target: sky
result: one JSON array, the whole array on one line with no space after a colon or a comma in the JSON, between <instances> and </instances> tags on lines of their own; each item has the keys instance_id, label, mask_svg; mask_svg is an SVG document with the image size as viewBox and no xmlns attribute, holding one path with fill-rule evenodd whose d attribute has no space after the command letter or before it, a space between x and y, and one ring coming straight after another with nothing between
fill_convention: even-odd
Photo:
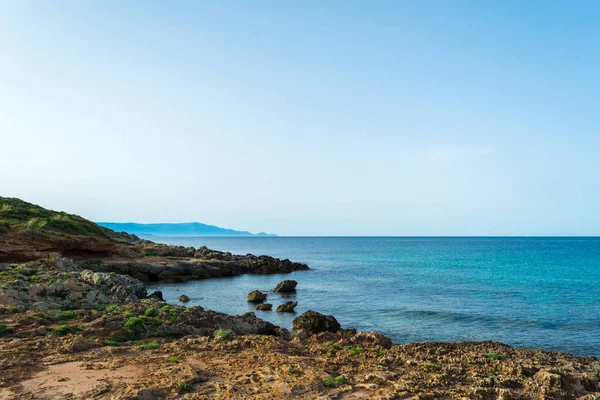
<instances>
[{"instance_id":1,"label":"sky","mask_svg":"<svg viewBox=\"0 0 600 400\"><path fill-rule=\"evenodd\" d=\"M234 229L290 235L600 235L600 23L599 1L461 1L346 1L52 1L0 1L0 196L17 197L46 207L78 214L95 221L173 222L196 221Z\"/></svg>"}]
</instances>

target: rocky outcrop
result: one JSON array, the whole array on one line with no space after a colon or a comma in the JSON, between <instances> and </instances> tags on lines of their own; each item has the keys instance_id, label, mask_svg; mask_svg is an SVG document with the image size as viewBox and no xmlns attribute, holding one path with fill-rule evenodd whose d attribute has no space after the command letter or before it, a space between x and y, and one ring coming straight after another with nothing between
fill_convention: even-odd
<instances>
[{"instance_id":1,"label":"rocky outcrop","mask_svg":"<svg viewBox=\"0 0 600 400\"><path fill-rule=\"evenodd\" d=\"M290 293L295 292L297 284L297 281L293 280L284 280L277 285L273 291L273 292L286 293Z\"/></svg>"},{"instance_id":2,"label":"rocky outcrop","mask_svg":"<svg viewBox=\"0 0 600 400\"><path fill-rule=\"evenodd\" d=\"M331 332L334 333L339 331L341 327L337 320L332 316L327 316L312 310L308 310L302 314L293 321L293 330L302 330L309 333Z\"/></svg>"},{"instance_id":3,"label":"rocky outcrop","mask_svg":"<svg viewBox=\"0 0 600 400\"><path fill-rule=\"evenodd\" d=\"M257 303L259 303L263 301L267 298L267 295L257 290L253 290L255 291L250 292L247 297L248 302Z\"/></svg>"},{"instance_id":4,"label":"rocky outcrop","mask_svg":"<svg viewBox=\"0 0 600 400\"><path fill-rule=\"evenodd\" d=\"M190 299L187 295L183 294L179 297L179 301L185 303L189 302L190 300Z\"/></svg>"},{"instance_id":5,"label":"rocky outcrop","mask_svg":"<svg viewBox=\"0 0 600 400\"><path fill-rule=\"evenodd\" d=\"M276 310L278 312L290 312L288 313L294 312L295 307L297 306L298 302L289 301L279 306L278 306Z\"/></svg>"},{"instance_id":6,"label":"rocky outcrop","mask_svg":"<svg viewBox=\"0 0 600 400\"><path fill-rule=\"evenodd\" d=\"M260 304L256 306L256 310L265 311L271 311L273 306L271 305L273 304L265 303L264 304Z\"/></svg>"}]
</instances>

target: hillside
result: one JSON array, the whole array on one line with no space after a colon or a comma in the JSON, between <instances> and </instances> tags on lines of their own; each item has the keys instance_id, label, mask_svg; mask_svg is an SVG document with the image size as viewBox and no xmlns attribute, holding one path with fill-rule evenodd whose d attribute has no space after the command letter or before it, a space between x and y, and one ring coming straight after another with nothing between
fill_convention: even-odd
<instances>
[{"instance_id":1,"label":"hillside","mask_svg":"<svg viewBox=\"0 0 600 400\"><path fill-rule=\"evenodd\" d=\"M239 231L231 229L222 228L197 222L181 223L153 223L149 224L131 223L99 222L97 224L104 227L119 232L124 232L141 236L157 236L161 237L180 236L269 236L276 236L263 233L253 234L246 231Z\"/></svg>"},{"instance_id":2,"label":"hillside","mask_svg":"<svg viewBox=\"0 0 600 400\"><path fill-rule=\"evenodd\" d=\"M13 261L34 260L42 257L50 252L58 252L72 256L109 256L117 254L131 256L136 254L138 238L124 233L118 233L79 216L62 212L52 211L16 198L0 197L0 262Z\"/></svg>"}]
</instances>

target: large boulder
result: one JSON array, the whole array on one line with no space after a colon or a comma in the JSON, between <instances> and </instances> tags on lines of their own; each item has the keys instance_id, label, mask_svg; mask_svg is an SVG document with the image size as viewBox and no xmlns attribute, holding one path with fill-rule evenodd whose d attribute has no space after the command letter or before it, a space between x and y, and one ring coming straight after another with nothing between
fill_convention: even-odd
<instances>
[{"instance_id":1,"label":"large boulder","mask_svg":"<svg viewBox=\"0 0 600 400\"><path fill-rule=\"evenodd\" d=\"M264 301L267 297L267 295L263 293L258 290L254 290L248 294L248 302L257 303Z\"/></svg>"},{"instance_id":2,"label":"large boulder","mask_svg":"<svg viewBox=\"0 0 600 400\"><path fill-rule=\"evenodd\" d=\"M332 316L327 316L312 310L308 310L302 314L293 321L293 330L302 330L313 333L328 332L335 332L339 331L341 327L337 320Z\"/></svg>"},{"instance_id":3,"label":"large boulder","mask_svg":"<svg viewBox=\"0 0 600 400\"><path fill-rule=\"evenodd\" d=\"M289 301L277 307L276 311L279 312L294 312L295 307L297 306L298 302L295 302Z\"/></svg>"},{"instance_id":4,"label":"large boulder","mask_svg":"<svg viewBox=\"0 0 600 400\"><path fill-rule=\"evenodd\" d=\"M295 292L297 284L297 281L293 280L284 280L277 285L273 291L275 292L284 293L288 293Z\"/></svg>"}]
</instances>

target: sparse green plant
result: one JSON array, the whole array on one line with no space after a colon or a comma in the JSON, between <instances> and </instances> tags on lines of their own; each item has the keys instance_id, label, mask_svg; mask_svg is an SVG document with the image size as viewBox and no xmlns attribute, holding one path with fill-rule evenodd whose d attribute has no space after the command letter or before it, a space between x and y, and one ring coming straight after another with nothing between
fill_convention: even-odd
<instances>
[{"instance_id":1,"label":"sparse green plant","mask_svg":"<svg viewBox=\"0 0 600 400\"><path fill-rule=\"evenodd\" d=\"M345 377L340 375L340 376L335 377L334 380L338 385L341 385L346 384L346 380Z\"/></svg>"},{"instance_id":2,"label":"sparse green plant","mask_svg":"<svg viewBox=\"0 0 600 400\"><path fill-rule=\"evenodd\" d=\"M218 329L220 330L216 330L214 334L215 337L223 338L224 339L229 340L233 339L233 335L231 332L224 330Z\"/></svg>"},{"instance_id":3,"label":"sparse green plant","mask_svg":"<svg viewBox=\"0 0 600 400\"><path fill-rule=\"evenodd\" d=\"M440 371L442 368L443 367L439 364L435 363L427 363L423 365L423 368L427 371Z\"/></svg>"},{"instance_id":4,"label":"sparse green plant","mask_svg":"<svg viewBox=\"0 0 600 400\"><path fill-rule=\"evenodd\" d=\"M139 348L142 350L153 350L158 349L159 345L158 342L154 341L153 342L145 343L138 343L137 346Z\"/></svg>"},{"instance_id":5,"label":"sparse green plant","mask_svg":"<svg viewBox=\"0 0 600 400\"><path fill-rule=\"evenodd\" d=\"M169 362L174 363L178 363L180 362L178 358L176 357L170 357L169 360Z\"/></svg>"},{"instance_id":6,"label":"sparse green plant","mask_svg":"<svg viewBox=\"0 0 600 400\"><path fill-rule=\"evenodd\" d=\"M345 349L352 355L356 355L364 353L365 351L364 349L355 347L349 348L351 347L346 347Z\"/></svg>"},{"instance_id":7,"label":"sparse green plant","mask_svg":"<svg viewBox=\"0 0 600 400\"><path fill-rule=\"evenodd\" d=\"M381 386L384 382L384 380L378 377L376 377L373 379L373 383L379 386L380 384Z\"/></svg>"},{"instance_id":8,"label":"sparse green plant","mask_svg":"<svg viewBox=\"0 0 600 400\"><path fill-rule=\"evenodd\" d=\"M108 346L119 346L119 343L114 339L108 339L105 341L105 345Z\"/></svg>"},{"instance_id":9,"label":"sparse green plant","mask_svg":"<svg viewBox=\"0 0 600 400\"><path fill-rule=\"evenodd\" d=\"M301 373L301 371L291 366L288 369L288 373L294 375L300 375Z\"/></svg>"},{"instance_id":10,"label":"sparse green plant","mask_svg":"<svg viewBox=\"0 0 600 400\"><path fill-rule=\"evenodd\" d=\"M159 254L155 251L147 251L143 254L146 256L156 256Z\"/></svg>"},{"instance_id":11,"label":"sparse green plant","mask_svg":"<svg viewBox=\"0 0 600 400\"><path fill-rule=\"evenodd\" d=\"M72 310L68 310L70 311L66 311L60 314L59 317L61 319L72 319L77 318L77 313L76 313Z\"/></svg>"},{"instance_id":12,"label":"sparse green plant","mask_svg":"<svg viewBox=\"0 0 600 400\"><path fill-rule=\"evenodd\" d=\"M386 366L386 363L383 361L377 361L373 363L375 364L374 365L382 366Z\"/></svg>"},{"instance_id":13,"label":"sparse green plant","mask_svg":"<svg viewBox=\"0 0 600 400\"><path fill-rule=\"evenodd\" d=\"M135 316L132 312L128 311L125 311L123 315L124 317L129 319L130 318L134 317Z\"/></svg>"},{"instance_id":14,"label":"sparse green plant","mask_svg":"<svg viewBox=\"0 0 600 400\"><path fill-rule=\"evenodd\" d=\"M110 272L109 275L111 278L115 278L119 275L115 272Z\"/></svg>"},{"instance_id":15,"label":"sparse green plant","mask_svg":"<svg viewBox=\"0 0 600 400\"><path fill-rule=\"evenodd\" d=\"M55 329L55 333L60 336L65 336L65 335L77 333L78 331L82 330L82 326L77 326L75 327L67 325L69 324L65 324L60 326Z\"/></svg>"},{"instance_id":16,"label":"sparse green plant","mask_svg":"<svg viewBox=\"0 0 600 400\"><path fill-rule=\"evenodd\" d=\"M490 352L486 353L483 355L487 358L497 360L502 360L504 357L501 355L496 353Z\"/></svg>"},{"instance_id":17,"label":"sparse green plant","mask_svg":"<svg viewBox=\"0 0 600 400\"><path fill-rule=\"evenodd\" d=\"M380 356L380 357L386 354L386 351L385 350L381 350L378 352L378 356Z\"/></svg>"},{"instance_id":18,"label":"sparse green plant","mask_svg":"<svg viewBox=\"0 0 600 400\"><path fill-rule=\"evenodd\" d=\"M179 391L182 393L190 392L193 391L194 387L192 383L186 381L179 383Z\"/></svg>"},{"instance_id":19,"label":"sparse green plant","mask_svg":"<svg viewBox=\"0 0 600 400\"><path fill-rule=\"evenodd\" d=\"M5 336L3 335L9 334L14 332L14 328L12 327L10 327L4 324L0 324L0 337Z\"/></svg>"},{"instance_id":20,"label":"sparse green plant","mask_svg":"<svg viewBox=\"0 0 600 400\"><path fill-rule=\"evenodd\" d=\"M326 341L328 342L325 342L324 346L333 349L337 350L341 348L341 346L337 343L335 343L331 341Z\"/></svg>"},{"instance_id":21,"label":"sparse green plant","mask_svg":"<svg viewBox=\"0 0 600 400\"><path fill-rule=\"evenodd\" d=\"M117 309L119 305L117 304L112 304L106 308L107 313L111 314L113 312Z\"/></svg>"},{"instance_id":22,"label":"sparse green plant","mask_svg":"<svg viewBox=\"0 0 600 400\"><path fill-rule=\"evenodd\" d=\"M324 387L328 388L333 387L335 386L335 382L332 380L328 378L324 378L323 377L322 382L324 386Z\"/></svg>"},{"instance_id":23,"label":"sparse green plant","mask_svg":"<svg viewBox=\"0 0 600 400\"><path fill-rule=\"evenodd\" d=\"M97 311L104 311L108 306L109 305L105 303L101 303L103 304L100 304L94 307L93 309Z\"/></svg>"}]
</instances>

